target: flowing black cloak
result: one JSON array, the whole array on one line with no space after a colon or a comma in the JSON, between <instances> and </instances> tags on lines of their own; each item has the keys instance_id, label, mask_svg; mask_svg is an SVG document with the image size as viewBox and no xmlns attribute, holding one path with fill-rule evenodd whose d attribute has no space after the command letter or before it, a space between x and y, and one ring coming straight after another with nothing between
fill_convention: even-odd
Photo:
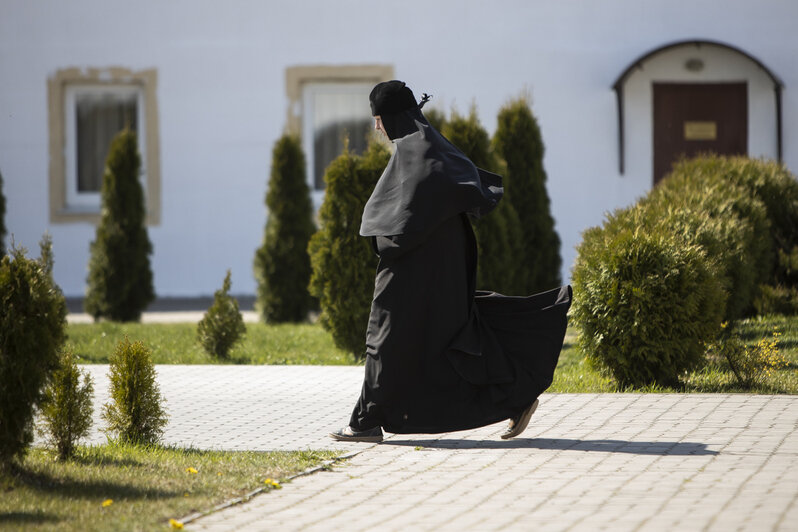
<instances>
[{"instance_id":1,"label":"flowing black cloak","mask_svg":"<svg viewBox=\"0 0 798 532\"><path fill-rule=\"evenodd\" d=\"M551 384L566 330L566 314L572 298L569 285L530 297L513 297L475 290L477 256L476 241L467 215L481 216L493 209L503 194L500 177L478 169L431 126L416 108L397 117L402 135L395 139L396 149L365 208L360 233L369 238L380 257L366 339L365 377L361 395L349 423L356 431L381 426L392 433L435 433L476 428L516 416Z\"/></svg>"}]
</instances>

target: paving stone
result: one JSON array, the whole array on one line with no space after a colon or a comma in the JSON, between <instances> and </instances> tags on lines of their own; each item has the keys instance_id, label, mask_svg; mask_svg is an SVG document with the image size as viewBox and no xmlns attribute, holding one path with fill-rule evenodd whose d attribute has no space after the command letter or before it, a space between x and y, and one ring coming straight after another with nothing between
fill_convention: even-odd
<instances>
[{"instance_id":1,"label":"paving stone","mask_svg":"<svg viewBox=\"0 0 798 532\"><path fill-rule=\"evenodd\" d=\"M346 424L362 383L363 367L265 366L156 366L157 378L170 418L164 437L165 443L207 449L248 450L336 449L356 456L330 470L295 479L280 489L188 523L187 530L572 530L757 530L798 531L798 397L712 394L545 394L528 430L519 438L507 441L499 439L504 423L469 431L431 435L389 435L381 445L333 442L326 434ZM88 442L105 442L99 410L108 399L107 365L83 366L95 380L95 424Z\"/></svg>"}]
</instances>

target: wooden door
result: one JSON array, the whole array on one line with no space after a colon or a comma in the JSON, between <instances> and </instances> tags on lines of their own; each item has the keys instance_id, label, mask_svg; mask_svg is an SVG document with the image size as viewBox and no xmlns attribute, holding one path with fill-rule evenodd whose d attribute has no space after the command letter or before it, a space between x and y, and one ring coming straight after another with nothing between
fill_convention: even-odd
<instances>
[{"instance_id":1,"label":"wooden door","mask_svg":"<svg viewBox=\"0 0 798 532\"><path fill-rule=\"evenodd\" d=\"M720 155L747 155L747 83L735 83L690 84L653 83L653 119L654 185L670 172L673 163L683 155L689 157L710 151Z\"/></svg>"}]
</instances>

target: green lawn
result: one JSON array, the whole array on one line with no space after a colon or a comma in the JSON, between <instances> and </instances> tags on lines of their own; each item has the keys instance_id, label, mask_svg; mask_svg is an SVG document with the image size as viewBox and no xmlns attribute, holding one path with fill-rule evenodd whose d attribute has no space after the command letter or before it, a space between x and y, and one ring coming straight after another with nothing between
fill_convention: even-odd
<instances>
[{"instance_id":1,"label":"green lawn","mask_svg":"<svg viewBox=\"0 0 798 532\"><path fill-rule=\"evenodd\" d=\"M777 371L765 383L760 384L749 390L738 385L732 372L719 362L709 360L705 366L685 376L683 389L653 386L642 389L619 389L616 383L608 376L593 368L576 346L577 331L569 327L552 386L546 391L568 393L593 393L626 391L671 393L676 392L711 393L735 393L740 392L774 394L798 394L798 317L776 316L750 318L738 323L738 330L745 341L751 345L763 338L769 338L776 328L782 335L779 339L779 350L789 364L787 368Z\"/></svg>"},{"instance_id":2,"label":"green lawn","mask_svg":"<svg viewBox=\"0 0 798 532\"><path fill-rule=\"evenodd\" d=\"M111 443L103 446L80 447L74 460L59 463L48 450L34 448L19 466L0 475L0 529L77 531L168 530L170 517L175 520L197 511L207 510L223 502L243 495L259 487L278 489L263 482L268 478L277 481L336 457L333 451L271 452L225 452L156 447L141 447Z\"/></svg>"},{"instance_id":3,"label":"green lawn","mask_svg":"<svg viewBox=\"0 0 798 532\"><path fill-rule=\"evenodd\" d=\"M336 348L330 335L318 324L286 324L282 325L248 324L245 340L233 350L230 360L221 362L205 353L196 341L196 324L133 324L99 323L95 324L73 324L68 327L69 342L83 363L106 363L116 344L127 335L132 340L141 340L152 349L154 362L158 364L208 364L223 363L246 364L305 364L338 365L358 364L350 355ZM775 326L782 333L779 344L780 351L789 362L789 367L774 374L766 383L759 385L752 390L746 390L737 385L732 373L719 364L710 363L685 377L685 388L681 390L656 387L636 391L665 392L681 391L692 392L726 392L783 393L798 394L798 317L776 316L746 320L739 324L739 330L746 341L752 343L771 335ZM550 392L622 392L610 378L590 366L575 345L577 330L569 328L560 360Z\"/></svg>"},{"instance_id":4,"label":"green lawn","mask_svg":"<svg viewBox=\"0 0 798 532\"><path fill-rule=\"evenodd\" d=\"M154 364L212 364L221 363L246 364L342 365L353 364L352 357L334 346L331 336L319 325L299 324L268 325L261 323L247 324L247 332L242 341L232 351L229 360L220 361L204 352L196 339L196 324L185 323L171 324L152 324L103 322L95 324L69 324L67 331L69 343L83 363L107 363L117 343L127 335L131 341L140 340L152 350Z\"/></svg>"}]
</instances>

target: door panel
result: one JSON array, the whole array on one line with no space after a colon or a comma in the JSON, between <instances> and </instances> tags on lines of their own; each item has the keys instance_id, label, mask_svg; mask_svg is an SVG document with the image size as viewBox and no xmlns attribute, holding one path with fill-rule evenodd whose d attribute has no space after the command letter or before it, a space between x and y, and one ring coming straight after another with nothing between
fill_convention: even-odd
<instances>
[{"instance_id":1,"label":"door panel","mask_svg":"<svg viewBox=\"0 0 798 532\"><path fill-rule=\"evenodd\" d=\"M653 120L654 184L658 183L671 169L673 163L683 155L689 157L706 152L713 152L720 155L747 155L747 82L737 83L694 84L653 83Z\"/></svg>"}]
</instances>

